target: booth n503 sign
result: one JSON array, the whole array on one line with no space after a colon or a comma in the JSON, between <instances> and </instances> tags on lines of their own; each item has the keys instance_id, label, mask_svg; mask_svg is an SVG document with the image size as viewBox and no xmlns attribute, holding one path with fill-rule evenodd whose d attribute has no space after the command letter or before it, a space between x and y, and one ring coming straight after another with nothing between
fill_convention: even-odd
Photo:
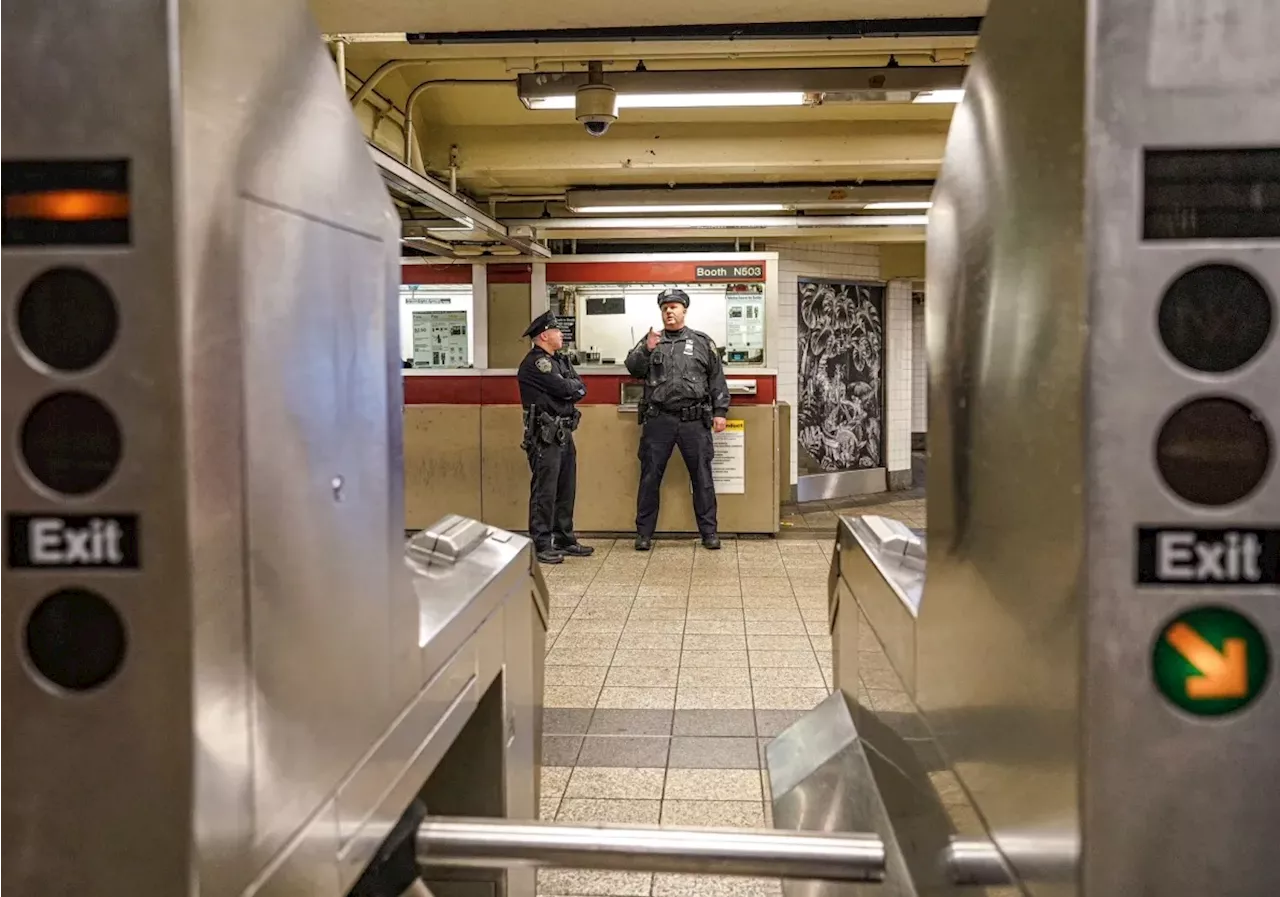
<instances>
[{"instance_id":1,"label":"booth n503 sign","mask_svg":"<svg viewBox=\"0 0 1280 897\"><path fill-rule=\"evenodd\" d=\"M1227 527L1199 528L1165 526L1138 528L1136 544L1136 582L1143 586L1222 587L1273 586L1280 584L1280 529L1272 527Z\"/></svg>"},{"instance_id":2,"label":"booth n503 sign","mask_svg":"<svg viewBox=\"0 0 1280 897\"><path fill-rule=\"evenodd\" d=\"M764 266L760 264L750 264L746 265L699 265L695 267L695 281L756 281L764 279Z\"/></svg>"}]
</instances>

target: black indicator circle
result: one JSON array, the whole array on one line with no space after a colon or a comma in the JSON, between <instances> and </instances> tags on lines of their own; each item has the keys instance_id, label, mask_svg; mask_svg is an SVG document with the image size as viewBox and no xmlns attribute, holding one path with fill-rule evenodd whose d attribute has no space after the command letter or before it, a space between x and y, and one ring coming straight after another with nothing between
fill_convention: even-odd
<instances>
[{"instance_id":1,"label":"black indicator circle","mask_svg":"<svg viewBox=\"0 0 1280 897\"><path fill-rule=\"evenodd\" d=\"M102 281L89 272L75 268L56 268L38 275L21 294L17 306L16 323L23 343L37 359L56 371L77 372L89 368L103 357L115 341L119 322L116 305L110 292Z\"/></svg>"},{"instance_id":2,"label":"black indicator circle","mask_svg":"<svg viewBox=\"0 0 1280 897\"><path fill-rule=\"evenodd\" d=\"M1156 463L1164 482L1176 494L1188 502L1206 506L1224 506L1243 500L1261 484L1268 471L1272 449L1267 427L1256 413L1236 400L1213 397L1192 400L1176 410L1166 419L1157 438Z\"/></svg>"},{"instance_id":3,"label":"black indicator circle","mask_svg":"<svg viewBox=\"0 0 1280 897\"><path fill-rule=\"evenodd\" d=\"M80 392L59 392L42 399L28 414L22 426L20 440L22 458L31 474L50 490L67 495L85 495L98 489L112 476L120 461L122 453L122 437L119 426L113 413L96 398Z\"/></svg>"},{"instance_id":4,"label":"black indicator circle","mask_svg":"<svg viewBox=\"0 0 1280 897\"><path fill-rule=\"evenodd\" d=\"M1161 299L1158 315L1158 327L1164 346L1177 361L1191 369L1208 373L1225 373L1246 364L1260 352L1270 336L1274 318L1271 298L1261 283L1250 273L1234 265L1208 264L1185 271L1172 283Z\"/></svg>"},{"instance_id":5,"label":"black indicator circle","mask_svg":"<svg viewBox=\"0 0 1280 897\"><path fill-rule=\"evenodd\" d=\"M43 599L29 616L25 629L25 650L31 666L46 680L56 686L69 691L85 691L99 687L112 679L122 666L126 655L127 641L124 623L117 611L107 600L94 592L73 588L60 590Z\"/></svg>"}]
</instances>

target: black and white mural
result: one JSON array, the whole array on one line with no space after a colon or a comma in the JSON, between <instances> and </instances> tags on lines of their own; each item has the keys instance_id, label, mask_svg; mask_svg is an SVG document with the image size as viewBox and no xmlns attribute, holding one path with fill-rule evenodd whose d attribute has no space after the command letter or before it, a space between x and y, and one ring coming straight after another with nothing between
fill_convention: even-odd
<instances>
[{"instance_id":1,"label":"black and white mural","mask_svg":"<svg viewBox=\"0 0 1280 897\"><path fill-rule=\"evenodd\" d=\"M799 283L799 409L797 413L800 473L804 474L883 467L883 386L885 286L881 285L800 278Z\"/></svg>"}]
</instances>

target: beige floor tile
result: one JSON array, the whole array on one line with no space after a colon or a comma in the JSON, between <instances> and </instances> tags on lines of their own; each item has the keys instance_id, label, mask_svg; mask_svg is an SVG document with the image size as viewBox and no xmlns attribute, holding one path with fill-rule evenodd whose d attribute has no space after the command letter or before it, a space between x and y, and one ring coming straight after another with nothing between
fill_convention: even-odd
<instances>
[{"instance_id":1,"label":"beige floor tile","mask_svg":"<svg viewBox=\"0 0 1280 897\"><path fill-rule=\"evenodd\" d=\"M749 651L799 651L812 650L812 646L808 636L778 636L751 635L747 637Z\"/></svg>"},{"instance_id":2,"label":"beige floor tile","mask_svg":"<svg viewBox=\"0 0 1280 897\"><path fill-rule=\"evenodd\" d=\"M541 794L544 799L558 799L563 796L572 771L570 767L543 767L540 775Z\"/></svg>"},{"instance_id":3,"label":"beige floor tile","mask_svg":"<svg viewBox=\"0 0 1280 897\"><path fill-rule=\"evenodd\" d=\"M636 799L652 800L662 798L666 769L611 767L598 768L578 766L573 769L564 793L565 798Z\"/></svg>"},{"instance_id":4,"label":"beige floor tile","mask_svg":"<svg viewBox=\"0 0 1280 897\"><path fill-rule=\"evenodd\" d=\"M662 802L661 821L662 825L722 828L763 828L764 822L763 803L750 800L677 800L669 799Z\"/></svg>"},{"instance_id":5,"label":"beige floor tile","mask_svg":"<svg viewBox=\"0 0 1280 897\"><path fill-rule=\"evenodd\" d=\"M760 802L762 798L760 772L755 770L678 769L667 770L663 799L670 800L731 801L735 800Z\"/></svg>"},{"instance_id":6,"label":"beige floor tile","mask_svg":"<svg viewBox=\"0 0 1280 897\"><path fill-rule=\"evenodd\" d=\"M612 659L612 666L617 667L623 666L642 667L654 666L659 667L676 667L680 666L681 651L677 650L655 649L628 649L616 651Z\"/></svg>"},{"instance_id":7,"label":"beige floor tile","mask_svg":"<svg viewBox=\"0 0 1280 897\"><path fill-rule=\"evenodd\" d=\"M674 709L677 689L671 688L621 686L606 686L601 690L596 706L602 708L640 710L649 710Z\"/></svg>"},{"instance_id":8,"label":"beige floor tile","mask_svg":"<svg viewBox=\"0 0 1280 897\"><path fill-rule=\"evenodd\" d=\"M753 687L753 698L756 709L767 710L771 709L784 710L807 710L816 706L829 695L825 687Z\"/></svg>"},{"instance_id":9,"label":"beige floor tile","mask_svg":"<svg viewBox=\"0 0 1280 897\"><path fill-rule=\"evenodd\" d=\"M603 684L612 687L675 688L678 682L678 668L674 666L670 667L629 666L613 666L608 671L607 677Z\"/></svg>"},{"instance_id":10,"label":"beige floor tile","mask_svg":"<svg viewBox=\"0 0 1280 897\"><path fill-rule=\"evenodd\" d=\"M546 657L546 664L550 666L558 665L581 666L608 666L613 658L614 650L608 649L553 648Z\"/></svg>"},{"instance_id":11,"label":"beige floor tile","mask_svg":"<svg viewBox=\"0 0 1280 897\"><path fill-rule=\"evenodd\" d=\"M749 709L753 707L751 688L711 687L680 687L676 693L676 709Z\"/></svg>"},{"instance_id":12,"label":"beige floor tile","mask_svg":"<svg viewBox=\"0 0 1280 897\"><path fill-rule=\"evenodd\" d=\"M682 648L682 641L684 637L682 633L643 632L632 632L621 637L617 644L618 649L623 650L649 649L676 650Z\"/></svg>"},{"instance_id":13,"label":"beige floor tile","mask_svg":"<svg viewBox=\"0 0 1280 897\"><path fill-rule=\"evenodd\" d=\"M703 667L683 666L679 672L678 683L681 688L736 688L751 687L751 673L747 667Z\"/></svg>"},{"instance_id":14,"label":"beige floor tile","mask_svg":"<svg viewBox=\"0 0 1280 897\"><path fill-rule=\"evenodd\" d=\"M776 879L759 879L725 876L659 874L654 877L652 897L783 897L782 882Z\"/></svg>"},{"instance_id":15,"label":"beige floor tile","mask_svg":"<svg viewBox=\"0 0 1280 897\"><path fill-rule=\"evenodd\" d=\"M736 650L708 651L704 650L686 650L681 653L680 662L681 667L748 667L748 652Z\"/></svg>"},{"instance_id":16,"label":"beige floor tile","mask_svg":"<svg viewBox=\"0 0 1280 897\"><path fill-rule=\"evenodd\" d=\"M596 706L601 689L597 687L583 686L545 686L544 691L544 707L551 708L592 708Z\"/></svg>"},{"instance_id":17,"label":"beige floor tile","mask_svg":"<svg viewBox=\"0 0 1280 897\"><path fill-rule=\"evenodd\" d=\"M748 646L746 636L739 634L690 634L686 633L683 639L683 651L708 651L713 652L746 650Z\"/></svg>"},{"instance_id":18,"label":"beige floor tile","mask_svg":"<svg viewBox=\"0 0 1280 897\"><path fill-rule=\"evenodd\" d=\"M699 620L732 621L741 625L743 618L743 610L739 601L737 605L723 606L696 606L691 603L685 616L689 622Z\"/></svg>"},{"instance_id":19,"label":"beige floor tile","mask_svg":"<svg viewBox=\"0 0 1280 897\"><path fill-rule=\"evenodd\" d=\"M594 687L599 688L604 685L609 668L604 666L548 666L545 670L545 678L544 683L546 687L565 686Z\"/></svg>"},{"instance_id":20,"label":"beige floor tile","mask_svg":"<svg viewBox=\"0 0 1280 897\"><path fill-rule=\"evenodd\" d=\"M677 607L654 606L634 606L626 620L629 624L639 621L651 621L655 620L678 621L684 620L686 615L686 608L682 605Z\"/></svg>"},{"instance_id":21,"label":"beige floor tile","mask_svg":"<svg viewBox=\"0 0 1280 897\"><path fill-rule=\"evenodd\" d=\"M763 650L759 651L750 651L750 665L752 669L771 667L798 668L807 668L818 669L817 659L812 650L800 651L788 651Z\"/></svg>"},{"instance_id":22,"label":"beige floor tile","mask_svg":"<svg viewBox=\"0 0 1280 897\"><path fill-rule=\"evenodd\" d=\"M558 822L583 824L658 825L661 817L661 802L656 800L569 798L561 801L555 818Z\"/></svg>"},{"instance_id":23,"label":"beige floor tile","mask_svg":"<svg viewBox=\"0 0 1280 897\"><path fill-rule=\"evenodd\" d=\"M607 897L649 897L652 886L652 875L648 873L610 872L557 869L539 869L536 889L539 897Z\"/></svg>"},{"instance_id":24,"label":"beige floor tile","mask_svg":"<svg viewBox=\"0 0 1280 897\"><path fill-rule=\"evenodd\" d=\"M819 669L814 665L799 667L761 667L753 666L750 671L750 679L754 688L825 688L825 683Z\"/></svg>"},{"instance_id":25,"label":"beige floor tile","mask_svg":"<svg viewBox=\"0 0 1280 897\"><path fill-rule=\"evenodd\" d=\"M741 617L734 620L713 620L691 619L686 622L683 630L686 635L744 635L744 627Z\"/></svg>"}]
</instances>

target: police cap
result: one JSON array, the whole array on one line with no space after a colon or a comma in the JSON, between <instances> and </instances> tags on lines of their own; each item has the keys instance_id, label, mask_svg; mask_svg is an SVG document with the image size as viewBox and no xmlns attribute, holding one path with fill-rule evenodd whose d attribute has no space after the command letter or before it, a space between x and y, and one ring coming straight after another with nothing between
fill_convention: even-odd
<instances>
[{"instance_id":1,"label":"police cap","mask_svg":"<svg viewBox=\"0 0 1280 897\"><path fill-rule=\"evenodd\" d=\"M657 296L657 302L659 306L672 302L677 302L688 308L690 304L690 298L683 290L676 288L666 288Z\"/></svg>"},{"instance_id":2,"label":"police cap","mask_svg":"<svg viewBox=\"0 0 1280 897\"><path fill-rule=\"evenodd\" d=\"M522 336L531 339L535 338L546 331L559 328L558 322L555 316L550 310L543 313L534 319Z\"/></svg>"}]
</instances>

